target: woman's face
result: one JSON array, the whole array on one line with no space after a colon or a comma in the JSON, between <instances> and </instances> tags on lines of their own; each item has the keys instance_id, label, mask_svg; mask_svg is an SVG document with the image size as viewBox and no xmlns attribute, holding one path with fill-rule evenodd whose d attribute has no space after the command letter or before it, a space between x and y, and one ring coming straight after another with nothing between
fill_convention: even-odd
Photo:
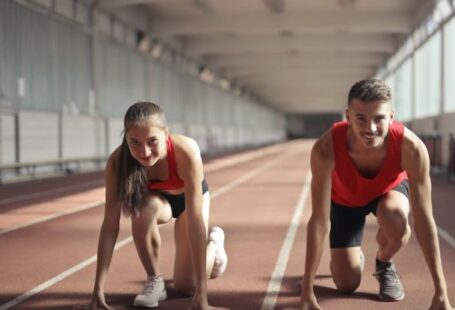
<instances>
[{"instance_id":1,"label":"woman's face","mask_svg":"<svg viewBox=\"0 0 455 310\"><path fill-rule=\"evenodd\" d=\"M168 134L167 128L163 128L161 124L152 118L148 120L140 123L134 124L126 131L126 139L131 155L142 165L148 167L152 166L158 162L158 161L166 156L166 142Z\"/></svg>"}]
</instances>

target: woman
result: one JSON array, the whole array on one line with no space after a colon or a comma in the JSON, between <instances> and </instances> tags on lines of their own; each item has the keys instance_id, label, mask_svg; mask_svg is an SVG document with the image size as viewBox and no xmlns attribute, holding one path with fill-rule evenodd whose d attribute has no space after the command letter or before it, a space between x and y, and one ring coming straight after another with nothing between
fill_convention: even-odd
<instances>
[{"instance_id":1,"label":"woman","mask_svg":"<svg viewBox=\"0 0 455 310\"><path fill-rule=\"evenodd\" d=\"M138 102L129 107L124 118L124 135L122 144L109 157L105 170L106 186L106 202L104 219L101 229L98 248L98 257L95 284L90 309L112 309L107 305L104 295L104 284L118 234L121 211L131 217L133 239L139 256L148 276L143 291L134 299L134 305L144 307L156 307L160 301L166 299L166 291L163 279L159 271L160 246L161 242L158 226L175 218L175 240L176 250L173 279L174 287L183 293L194 295L189 309L222 309L209 306L207 299L207 273L212 278L220 276L226 268L227 258L224 248L224 234L221 228L215 226L207 233L210 201L207 184L204 179L200 151L196 142L188 137L169 133L163 111L158 105L148 102Z\"/></svg>"}]
</instances>

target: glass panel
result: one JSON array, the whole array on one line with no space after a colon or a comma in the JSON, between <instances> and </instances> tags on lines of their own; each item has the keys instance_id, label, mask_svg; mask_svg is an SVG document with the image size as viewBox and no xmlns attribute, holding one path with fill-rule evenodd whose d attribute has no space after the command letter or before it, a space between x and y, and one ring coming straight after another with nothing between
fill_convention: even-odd
<instances>
[{"instance_id":1,"label":"glass panel","mask_svg":"<svg viewBox=\"0 0 455 310\"><path fill-rule=\"evenodd\" d=\"M415 64L415 89L416 117L425 117L435 115L439 113L441 96L440 88L441 80L440 74L441 66L441 33L438 32L416 51Z\"/></svg>"},{"instance_id":2,"label":"glass panel","mask_svg":"<svg viewBox=\"0 0 455 310\"><path fill-rule=\"evenodd\" d=\"M397 71L395 82L395 91L392 95L392 100L395 108L396 114L396 118L401 121L407 121L412 119L412 73L411 60L409 59L403 63Z\"/></svg>"},{"instance_id":3,"label":"glass panel","mask_svg":"<svg viewBox=\"0 0 455 310\"><path fill-rule=\"evenodd\" d=\"M455 22L455 18L453 18L445 25L444 32L445 47L444 56L444 69L445 89L444 93L445 111L455 111L455 88L452 86L455 85Z\"/></svg>"}]
</instances>

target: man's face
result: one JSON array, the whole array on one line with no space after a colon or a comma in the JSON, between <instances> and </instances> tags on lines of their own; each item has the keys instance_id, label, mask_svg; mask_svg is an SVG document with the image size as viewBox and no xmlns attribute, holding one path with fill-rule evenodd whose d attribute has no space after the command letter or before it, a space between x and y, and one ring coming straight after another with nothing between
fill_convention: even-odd
<instances>
[{"instance_id":1,"label":"man's face","mask_svg":"<svg viewBox=\"0 0 455 310\"><path fill-rule=\"evenodd\" d=\"M357 99L354 99L351 103L346 111L346 117L355 136L365 147L372 148L382 146L388 133L389 126L391 125L394 115L390 102L380 101L365 102Z\"/></svg>"}]
</instances>

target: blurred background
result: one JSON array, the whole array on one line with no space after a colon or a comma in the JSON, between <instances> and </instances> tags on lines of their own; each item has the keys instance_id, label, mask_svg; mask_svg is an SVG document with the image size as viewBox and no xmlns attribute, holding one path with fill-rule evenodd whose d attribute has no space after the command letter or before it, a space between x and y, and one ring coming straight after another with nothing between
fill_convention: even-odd
<instances>
[{"instance_id":1,"label":"blurred background","mask_svg":"<svg viewBox=\"0 0 455 310\"><path fill-rule=\"evenodd\" d=\"M154 101L164 108L172 131L190 136L197 140L205 156L213 156L276 143L295 138L314 138L329 128L332 123L343 118L349 88L358 80L371 77L383 78L393 90L393 103L398 119L422 137L429 150L433 172L451 175L455 170L455 37L455 0L124 0L0 0L0 183L102 169L106 158L121 143L122 116L130 104L142 100Z\"/></svg>"}]
</instances>

